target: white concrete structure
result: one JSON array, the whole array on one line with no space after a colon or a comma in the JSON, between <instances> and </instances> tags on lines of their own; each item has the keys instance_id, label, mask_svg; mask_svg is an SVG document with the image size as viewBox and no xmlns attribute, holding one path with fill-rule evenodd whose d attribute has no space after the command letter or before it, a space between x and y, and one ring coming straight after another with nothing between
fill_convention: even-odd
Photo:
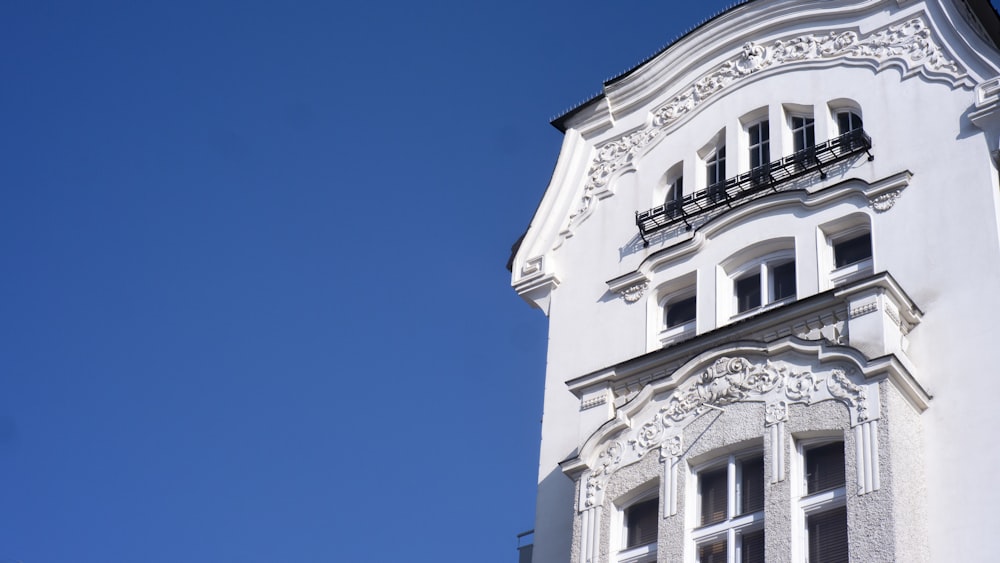
<instances>
[{"instance_id":1,"label":"white concrete structure","mask_svg":"<svg viewBox=\"0 0 1000 563\"><path fill-rule=\"evenodd\" d=\"M991 561L1000 557L989 539L999 523L1000 487L995 480L1000 451L993 443L1000 416L1000 375L991 351L1000 339L1000 197L997 171L1000 113L1000 18L986 0L753 0L734 7L700 26L635 69L606 84L602 93L554 122L566 135L552 181L512 261L514 289L551 318L533 558L534 563L648 561Z\"/></svg>"}]
</instances>

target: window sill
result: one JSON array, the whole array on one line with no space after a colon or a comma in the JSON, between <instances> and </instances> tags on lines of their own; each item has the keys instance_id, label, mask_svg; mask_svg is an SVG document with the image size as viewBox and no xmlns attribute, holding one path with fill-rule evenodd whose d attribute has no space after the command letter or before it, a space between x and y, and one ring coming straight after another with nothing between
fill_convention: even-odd
<instances>
[{"instance_id":1,"label":"window sill","mask_svg":"<svg viewBox=\"0 0 1000 563\"><path fill-rule=\"evenodd\" d=\"M736 322L785 305L797 301L796 297L792 296L745 311L739 313L730 317L730 322Z\"/></svg>"},{"instance_id":2,"label":"window sill","mask_svg":"<svg viewBox=\"0 0 1000 563\"><path fill-rule=\"evenodd\" d=\"M657 544L655 543L648 544L620 551L616 559L617 563L642 563L655 562L656 558Z\"/></svg>"},{"instance_id":3,"label":"window sill","mask_svg":"<svg viewBox=\"0 0 1000 563\"><path fill-rule=\"evenodd\" d=\"M661 330L658 337L661 347L666 347L693 337L696 335L696 320L692 320L683 324Z\"/></svg>"},{"instance_id":4,"label":"window sill","mask_svg":"<svg viewBox=\"0 0 1000 563\"><path fill-rule=\"evenodd\" d=\"M872 257L864 260L835 269L830 274L831 285L835 288L850 282L872 274L873 272L873 262Z\"/></svg>"}]
</instances>

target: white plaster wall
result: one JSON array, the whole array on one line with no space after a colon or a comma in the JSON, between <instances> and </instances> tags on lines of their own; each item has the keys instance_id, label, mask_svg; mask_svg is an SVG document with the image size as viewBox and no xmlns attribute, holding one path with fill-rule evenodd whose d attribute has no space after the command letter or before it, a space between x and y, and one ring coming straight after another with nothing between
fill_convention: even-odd
<instances>
[{"instance_id":1,"label":"white plaster wall","mask_svg":"<svg viewBox=\"0 0 1000 563\"><path fill-rule=\"evenodd\" d=\"M852 213L866 213L871 220L875 271L889 271L924 312L923 322L910 335L909 353L920 380L935 397L929 409L922 416L931 560L987 560L994 551L982 539L998 522L991 509L1000 499L1000 487L959 486L955 483L991 483L1000 454L992 445L1000 386L988 354L1000 337L994 318L1000 306L1000 234L997 230L997 174L990 161L986 136L967 119L974 100L972 91L916 76L905 78L895 68L876 72L860 65L823 68L791 67L746 80L714 98L639 155L632 170L611 183L612 196L594 203L592 212L556 250L544 250L561 283L551 294L550 331L535 542L536 561L568 561L572 535L574 486L559 470L558 462L574 455L582 440L578 429L579 402L567 389L564 382L648 352L650 323L646 298L656 298L655 288L672 279L697 271L699 308L698 332L706 332L728 322L728 294L719 294L721 261L756 241L779 237L795 239L799 299L820 291L829 268L817 255L819 226ZM632 251L638 236L633 214L661 202L663 173L683 161L686 191L704 188L697 152L723 127L727 138L727 178L747 170L741 116L766 106L771 119L771 160L790 153L781 104L812 107L818 143L836 134L829 101L851 99L860 106L866 130L873 138L875 161L862 160L821 183L826 187L852 179L874 182L903 171L912 171L912 179L890 211L877 214L860 194L817 209L792 206L775 209L721 229L703 228L689 246L697 250L649 269L648 265L672 245L669 240ZM594 146L646 123L650 110L668 99L669 90L636 104L632 111L616 115L615 127L578 141L573 131L561 160L559 200L579 198ZM642 300L631 305L608 289L608 280L648 267L651 286ZM684 84L734 53L734 43L686 60L692 74L670 84ZM888 10L873 10L863 25L872 28L903 16L892 1ZM970 71L984 74L990 70L981 64ZM912 12L924 6L918 2L906 6ZM953 14L931 7L931 15ZM967 46L955 46L954 53L967 53ZM772 37L766 33L755 39L763 43Z\"/></svg>"}]
</instances>

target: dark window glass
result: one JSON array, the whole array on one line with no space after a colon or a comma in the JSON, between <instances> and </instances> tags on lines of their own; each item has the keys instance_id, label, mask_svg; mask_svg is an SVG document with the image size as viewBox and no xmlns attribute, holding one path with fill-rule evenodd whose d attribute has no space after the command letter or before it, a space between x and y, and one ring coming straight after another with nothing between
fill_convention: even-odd
<instances>
[{"instance_id":1,"label":"dark window glass","mask_svg":"<svg viewBox=\"0 0 1000 563\"><path fill-rule=\"evenodd\" d=\"M667 304L666 323L667 329L684 324L693 320L696 318L696 296L683 299Z\"/></svg>"},{"instance_id":2,"label":"dark window glass","mask_svg":"<svg viewBox=\"0 0 1000 563\"><path fill-rule=\"evenodd\" d=\"M834 244L835 266L838 268L859 262L870 258L872 254L870 232L865 234L849 239L838 242Z\"/></svg>"},{"instance_id":3,"label":"dark window glass","mask_svg":"<svg viewBox=\"0 0 1000 563\"><path fill-rule=\"evenodd\" d=\"M727 468L722 468L718 470L703 472L699 475L699 481L701 500L701 525L706 525L722 521L727 518L727 495L728 487Z\"/></svg>"},{"instance_id":4,"label":"dark window glass","mask_svg":"<svg viewBox=\"0 0 1000 563\"><path fill-rule=\"evenodd\" d=\"M811 494L840 487L845 485L845 469L844 446L842 441L808 449L805 453L805 464L807 488L807 493Z\"/></svg>"},{"instance_id":5,"label":"dark window glass","mask_svg":"<svg viewBox=\"0 0 1000 563\"><path fill-rule=\"evenodd\" d=\"M765 553L764 546L764 530L760 530L742 535L740 558L741 563L765 563L764 557Z\"/></svg>"},{"instance_id":6,"label":"dark window glass","mask_svg":"<svg viewBox=\"0 0 1000 563\"><path fill-rule=\"evenodd\" d=\"M670 217L675 217L680 213L683 202L683 178L680 177L671 185L668 191L665 203L667 212Z\"/></svg>"},{"instance_id":7,"label":"dark window glass","mask_svg":"<svg viewBox=\"0 0 1000 563\"><path fill-rule=\"evenodd\" d=\"M634 504L626 510L627 548L649 544L657 541L658 511L658 498Z\"/></svg>"},{"instance_id":8,"label":"dark window glass","mask_svg":"<svg viewBox=\"0 0 1000 563\"><path fill-rule=\"evenodd\" d=\"M857 113L846 111L837 114L838 124L839 130L841 135L845 134L849 132L863 128L861 117Z\"/></svg>"},{"instance_id":9,"label":"dark window glass","mask_svg":"<svg viewBox=\"0 0 1000 563\"><path fill-rule=\"evenodd\" d=\"M727 543L724 539L715 543L700 545L698 549L698 563L726 563L727 559Z\"/></svg>"},{"instance_id":10,"label":"dark window glass","mask_svg":"<svg viewBox=\"0 0 1000 563\"><path fill-rule=\"evenodd\" d=\"M764 506L764 467L763 458L742 461L741 465L740 490L740 514L746 514L763 510Z\"/></svg>"},{"instance_id":11,"label":"dark window glass","mask_svg":"<svg viewBox=\"0 0 1000 563\"><path fill-rule=\"evenodd\" d=\"M792 117L793 149L796 152L815 146L814 119L805 117Z\"/></svg>"},{"instance_id":12,"label":"dark window glass","mask_svg":"<svg viewBox=\"0 0 1000 563\"><path fill-rule=\"evenodd\" d=\"M841 507L836 509L807 517L807 526L809 557L809 563L849 563L847 516L846 507Z\"/></svg>"},{"instance_id":13,"label":"dark window glass","mask_svg":"<svg viewBox=\"0 0 1000 563\"><path fill-rule=\"evenodd\" d=\"M736 281L737 311L741 313L761 306L761 287L760 274L759 273L740 279Z\"/></svg>"},{"instance_id":14,"label":"dark window glass","mask_svg":"<svg viewBox=\"0 0 1000 563\"><path fill-rule=\"evenodd\" d=\"M775 301L790 297L796 296L795 262L789 262L787 263L773 267L771 273L771 279L774 299Z\"/></svg>"}]
</instances>

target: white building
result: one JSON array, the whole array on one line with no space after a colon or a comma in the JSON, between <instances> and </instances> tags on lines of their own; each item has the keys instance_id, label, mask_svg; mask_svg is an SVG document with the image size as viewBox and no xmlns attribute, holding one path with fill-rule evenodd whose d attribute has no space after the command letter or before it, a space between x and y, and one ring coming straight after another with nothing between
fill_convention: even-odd
<instances>
[{"instance_id":1,"label":"white building","mask_svg":"<svg viewBox=\"0 0 1000 563\"><path fill-rule=\"evenodd\" d=\"M535 563L678 561L990 561L1000 560L991 538L1000 523L999 448L993 443L1000 419L1000 369L991 353L1000 340L1000 200L997 165L1000 160L1000 19L987 0L757 0L743 3L709 20L555 122L566 136L550 185L512 261L513 288L549 316L550 329L533 556Z\"/></svg>"}]
</instances>

